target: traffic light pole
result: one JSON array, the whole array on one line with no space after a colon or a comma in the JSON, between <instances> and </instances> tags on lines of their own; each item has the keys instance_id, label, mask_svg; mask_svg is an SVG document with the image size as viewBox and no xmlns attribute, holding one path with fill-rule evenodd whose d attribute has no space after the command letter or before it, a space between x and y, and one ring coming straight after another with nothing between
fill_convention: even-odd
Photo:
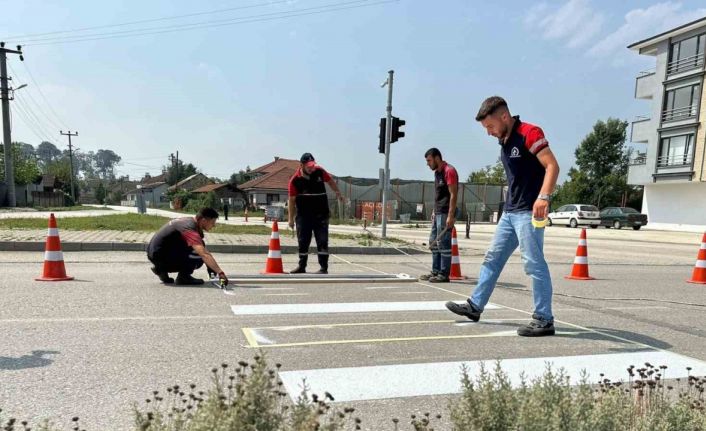
<instances>
[{"instance_id":1,"label":"traffic light pole","mask_svg":"<svg viewBox=\"0 0 706 431\"><path fill-rule=\"evenodd\" d=\"M389 75L386 83L388 88L387 112L385 138L385 160L384 177L382 195L382 211L381 215L382 219L382 230L381 234L382 238L386 238L387 220L387 204L389 196L390 174L389 165L391 136L392 128L392 105L393 81L394 71L390 70L388 73Z\"/></svg>"}]
</instances>

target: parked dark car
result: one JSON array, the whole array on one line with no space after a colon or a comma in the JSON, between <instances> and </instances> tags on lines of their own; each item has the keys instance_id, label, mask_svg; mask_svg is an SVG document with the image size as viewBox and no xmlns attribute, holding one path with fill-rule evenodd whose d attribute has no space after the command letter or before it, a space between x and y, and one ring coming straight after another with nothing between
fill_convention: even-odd
<instances>
[{"instance_id":1,"label":"parked dark car","mask_svg":"<svg viewBox=\"0 0 706 431\"><path fill-rule=\"evenodd\" d=\"M637 210L627 207L607 207L600 212L601 226L608 228L612 227L616 229L619 229L626 226L631 227L635 230L638 230L648 222L647 215L639 213Z\"/></svg>"}]
</instances>

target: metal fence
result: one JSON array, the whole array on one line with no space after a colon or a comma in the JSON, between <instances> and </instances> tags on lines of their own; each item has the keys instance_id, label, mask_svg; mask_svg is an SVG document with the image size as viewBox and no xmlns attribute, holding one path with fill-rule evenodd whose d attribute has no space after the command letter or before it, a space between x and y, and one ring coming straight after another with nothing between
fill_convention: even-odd
<instances>
[{"instance_id":1,"label":"metal fence","mask_svg":"<svg viewBox=\"0 0 706 431\"><path fill-rule=\"evenodd\" d=\"M392 182L390 198L391 214L388 219L396 219L405 218L407 214L411 220L430 220L434 207L435 190L433 182ZM460 183L459 187L457 208L461 211L461 220L469 220L473 223L492 222L502 210L503 192L504 186L495 185ZM338 187L345 198L345 203L339 203L329 191L329 207L333 216L346 219L361 218L361 206L365 203L382 201L382 193L378 184L366 185L354 184L346 179L336 178Z\"/></svg>"}]
</instances>

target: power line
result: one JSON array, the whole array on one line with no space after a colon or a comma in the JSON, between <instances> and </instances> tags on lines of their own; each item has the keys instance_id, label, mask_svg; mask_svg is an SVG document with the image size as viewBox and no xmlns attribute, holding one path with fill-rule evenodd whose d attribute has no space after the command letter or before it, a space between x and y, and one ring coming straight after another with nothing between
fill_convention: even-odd
<instances>
[{"instance_id":1,"label":"power line","mask_svg":"<svg viewBox=\"0 0 706 431\"><path fill-rule=\"evenodd\" d=\"M34 98L31 93L31 86L27 86L22 92L22 96L27 95L34 104L38 109L43 116L51 124L52 128L57 129L66 128L61 125L57 123L46 113L42 107ZM16 72L12 67L12 66L8 64L8 65L16 80L19 76ZM37 83L35 82L37 89L40 89Z\"/></svg>"},{"instance_id":2,"label":"power line","mask_svg":"<svg viewBox=\"0 0 706 431\"><path fill-rule=\"evenodd\" d=\"M272 13L226 20L211 21L203 23L198 23L176 26L165 27L161 30L156 30L159 28L145 29L137 29L124 32L104 33L82 36L72 36L60 38L53 38L37 39L37 43L25 43L24 46L32 46L51 45L80 42L101 40L168 33L206 28L210 28L250 23L276 20L345 10L354 9L396 2L400 0L386 0L363 4L359 3L366 2L371 0L358 0L353 2L339 3L339 5L354 4L357 5L337 7L336 4L321 7L302 9L297 11ZM264 17L268 15L280 15L278 16Z\"/></svg>"},{"instance_id":3,"label":"power line","mask_svg":"<svg viewBox=\"0 0 706 431\"><path fill-rule=\"evenodd\" d=\"M44 94L40 86L34 76L31 72L26 63L27 62L22 62L30 78L35 85L38 91L50 110L61 125L65 126L67 129L66 123L59 117L46 96Z\"/></svg>"},{"instance_id":4,"label":"power line","mask_svg":"<svg viewBox=\"0 0 706 431\"><path fill-rule=\"evenodd\" d=\"M42 140L51 141L56 139L50 137L53 136L38 119L34 113L25 106L23 101L15 96L15 102L14 106L17 108L16 111L18 114L22 114L23 118L23 122L29 127L35 126L37 128L32 130L37 136L36 130L40 131Z\"/></svg>"},{"instance_id":5,"label":"power line","mask_svg":"<svg viewBox=\"0 0 706 431\"><path fill-rule=\"evenodd\" d=\"M42 131L45 136L49 137L54 136L58 136L50 131L54 128L47 126L31 108L23 98L15 96L15 102L24 112L28 114L29 118L33 119L36 126Z\"/></svg>"},{"instance_id":6,"label":"power line","mask_svg":"<svg viewBox=\"0 0 706 431\"><path fill-rule=\"evenodd\" d=\"M45 141L46 139L45 137L41 136L41 134L36 131L33 126L31 121L28 120L23 112L21 113L18 106L14 105L19 109L15 109L15 112L20 119L35 136L41 141Z\"/></svg>"},{"instance_id":7,"label":"power line","mask_svg":"<svg viewBox=\"0 0 706 431\"><path fill-rule=\"evenodd\" d=\"M291 0L282 0L278 1L269 1L253 5L229 8L179 15L149 19L140 20L113 24L86 27L75 29L39 33L33 33L2 38L2 40L7 40L11 41L27 37L43 36L48 35L68 33L81 32L105 28L110 28L155 22L180 19L182 18L213 14L238 10L248 9L285 3L287 3Z\"/></svg>"}]
</instances>

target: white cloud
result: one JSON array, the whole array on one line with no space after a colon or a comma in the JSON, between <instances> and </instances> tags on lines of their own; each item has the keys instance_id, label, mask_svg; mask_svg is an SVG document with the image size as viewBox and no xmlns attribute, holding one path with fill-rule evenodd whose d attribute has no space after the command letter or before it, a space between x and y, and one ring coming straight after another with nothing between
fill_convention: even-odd
<instances>
[{"instance_id":1,"label":"white cloud","mask_svg":"<svg viewBox=\"0 0 706 431\"><path fill-rule=\"evenodd\" d=\"M599 41L589 50L588 55L595 57L609 57L616 53L624 50L630 44L706 16L706 9L688 10L682 10L682 4L675 2L666 2L656 4L645 9L634 9L625 14L625 21L622 26Z\"/></svg>"},{"instance_id":2,"label":"white cloud","mask_svg":"<svg viewBox=\"0 0 706 431\"><path fill-rule=\"evenodd\" d=\"M535 30L541 33L542 37L549 40L565 40L568 47L576 48L586 44L599 34L605 21L604 15L595 11L591 8L588 0L570 0L557 9L552 10L547 3L540 3L529 9L524 20L525 25L531 30Z\"/></svg>"}]
</instances>

